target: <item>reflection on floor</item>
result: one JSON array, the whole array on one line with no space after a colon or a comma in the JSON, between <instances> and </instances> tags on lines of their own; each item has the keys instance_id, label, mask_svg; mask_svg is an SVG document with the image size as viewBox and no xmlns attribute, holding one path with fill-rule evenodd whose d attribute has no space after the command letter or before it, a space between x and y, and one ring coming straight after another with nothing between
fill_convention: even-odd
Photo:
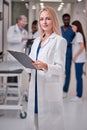
<instances>
[{"instance_id":1,"label":"reflection on floor","mask_svg":"<svg viewBox=\"0 0 87 130\"><path fill-rule=\"evenodd\" d=\"M84 99L83 102L77 102L79 103L74 102L70 102L67 98L64 102L64 116L65 126L65 130L87 130L87 100ZM0 130L30 130L29 121L28 123L28 118L24 119L20 119L19 115L17 111L2 111L4 110L0 111L0 115L1 113L4 115L0 116ZM38 126L37 117L36 118L35 116L36 120L35 124L37 129L35 130L38 130Z\"/></svg>"},{"instance_id":2,"label":"reflection on floor","mask_svg":"<svg viewBox=\"0 0 87 130\"><path fill-rule=\"evenodd\" d=\"M85 75L83 75L84 81L84 85L83 98L81 102L71 102L71 100L70 100L72 96L75 96L75 86L76 82L75 81L74 71L73 67L75 66L72 66L72 73L70 87L69 91L68 96L67 98L63 100L64 106L64 118L65 126L65 130L87 130L87 87L86 89L87 85L87 74ZM16 110L0 110L0 130L31 130L29 124L29 117L25 118L26 119L21 119L19 115L20 113ZM38 128L38 124L37 115L35 117L35 130L39 130ZM27 107L27 102L24 102L25 110ZM26 83L27 82L23 83L26 84ZM59 130L61 130L60 128ZM24 77L25 79L25 76Z\"/></svg>"}]
</instances>

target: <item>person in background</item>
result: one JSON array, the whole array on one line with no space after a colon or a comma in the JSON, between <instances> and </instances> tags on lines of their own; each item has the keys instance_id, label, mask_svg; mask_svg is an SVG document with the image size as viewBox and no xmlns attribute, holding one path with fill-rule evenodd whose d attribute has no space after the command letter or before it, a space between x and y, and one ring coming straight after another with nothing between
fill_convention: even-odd
<instances>
[{"instance_id":1,"label":"person in background","mask_svg":"<svg viewBox=\"0 0 87 130\"><path fill-rule=\"evenodd\" d=\"M24 51L26 44L27 40L29 39L28 36L28 32L24 29L27 24L27 17L24 15L20 15L17 20L17 23L16 24L9 27L7 34L7 41L8 43L7 50L19 51L24 52ZM10 61L15 61L16 60L11 54L7 52L7 60ZM17 77L8 77L8 82L17 82Z\"/></svg>"},{"instance_id":2,"label":"person in background","mask_svg":"<svg viewBox=\"0 0 87 130\"><path fill-rule=\"evenodd\" d=\"M30 52L31 51L31 47L34 41L34 39L38 37L39 36L38 27L38 21L36 20L35 19L32 23L31 30L32 30L29 34L29 40L27 42L25 52L28 56ZM29 82L31 78L31 68L29 72L28 70L29 74ZM28 101L28 93L26 92L25 100Z\"/></svg>"},{"instance_id":3,"label":"person in background","mask_svg":"<svg viewBox=\"0 0 87 130\"><path fill-rule=\"evenodd\" d=\"M66 40L62 37L60 35L60 28L58 20L57 15L54 10L54 9L48 6L44 7L44 9L43 7L39 13L38 24L40 36L35 39L31 49L30 55L29 56L33 61L32 63L35 68L35 70L31 70L31 77L29 89L28 108L29 119L29 123L31 127L32 130L34 130L34 117L36 117L37 115L38 121L38 126L35 126L40 130L48 130L53 129L51 130L56 130L60 129L63 130L63 109L62 90L64 78L65 66L66 44L67 46Z\"/></svg>"},{"instance_id":4,"label":"person in background","mask_svg":"<svg viewBox=\"0 0 87 130\"><path fill-rule=\"evenodd\" d=\"M35 19L32 23L32 27L31 28L32 30L29 34L29 39L34 39L38 37L39 36L38 27L38 21L36 20Z\"/></svg>"},{"instance_id":5,"label":"person in background","mask_svg":"<svg viewBox=\"0 0 87 130\"><path fill-rule=\"evenodd\" d=\"M72 24L72 29L75 33L75 36L72 42L73 48L72 53L73 51L73 61L75 65L75 69L76 81L76 96L70 100L75 101L81 101L82 98L81 98L83 94L83 81L82 77L83 73L83 66L86 61L86 42L85 37L82 26L80 22L81 21L75 20L77 21L73 21Z\"/></svg>"},{"instance_id":6,"label":"person in background","mask_svg":"<svg viewBox=\"0 0 87 130\"><path fill-rule=\"evenodd\" d=\"M75 35L75 33L74 33L70 24L70 15L66 13L64 15L63 13L62 19L64 24L65 25L61 26L61 31L62 35L67 41L67 46L66 57L65 72L65 82L63 88L63 98L66 98L67 96L67 95L69 88L70 78L71 74L71 70L72 56L72 44L71 43Z\"/></svg>"},{"instance_id":7,"label":"person in background","mask_svg":"<svg viewBox=\"0 0 87 130\"><path fill-rule=\"evenodd\" d=\"M24 51L24 49L26 45L27 40L29 39L28 34L28 32L24 29L27 24L27 17L23 15L20 15L17 20L17 23L16 24L9 27L7 34L7 40L8 44L7 48L8 50L19 51ZM12 56L11 55L7 55L7 60L14 60Z\"/></svg>"},{"instance_id":8,"label":"person in background","mask_svg":"<svg viewBox=\"0 0 87 130\"><path fill-rule=\"evenodd\" d=\"M39 36L38 27L38 21L36 20L35 19L32 23L31 29L33 30L29 33L29 39L27 43L25 52L28 56L31 50L31 47L35 38L37 38Z\"/></svg>"}]
</instances>

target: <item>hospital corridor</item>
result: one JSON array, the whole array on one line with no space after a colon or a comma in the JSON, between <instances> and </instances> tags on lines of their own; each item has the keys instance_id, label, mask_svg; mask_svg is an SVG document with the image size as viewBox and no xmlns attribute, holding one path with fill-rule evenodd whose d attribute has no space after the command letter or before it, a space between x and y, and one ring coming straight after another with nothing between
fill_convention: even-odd
<instances>
[{"instance_id":1,"label":"hospital corridor","mask_svg":"<svg viewBox=\"0 0 87 130\"><path fill-rule=\"evenodd\" d=\"M87 1L85 0L0 0L0 130L87 130ZM66 42L67 42L66 49L66 54L65 58L67 59L70 53L67 51L73 44L74 39L76 35L79 31L75 32L73 31L74 37L72 41L68 44L69 35L70 31L74 30L73 28L78 26L73 24L72 25L73 21L80 21L82 26L83 31L82 35L83 37L82 39L81 34L78 39L79 43L85 41L86 45L85 52L85 58L83 56L79 59L83 61L83 69L80 86L82 82L82 89L77 87L77 81L80 76L81 69L76 68L76 63L71 59L71 63L70 76L69 74L70 81L69 85L68 90L64 92L64 81L66 80L67 70L69 70L69 66L66 67L66 59L65 61L65 69L63 75L61 74L61 70L58 73L63 76L59 79L59 75L56 74L57 69L50 68L52 58L56 59L57 58L54 54L56 49L51 47L47 53L47 58L46 56L46 52L42 51L46 44L42 46L37 46L37 51L34 47L34 44L40 41L37 39L41 39L39 45L44 41L48 43L50 41L49 39L55 40L54 37L55 34L48 39L45 39L45 31L42 31L40 26L40 22L42 22L44 17L46 18L45 23L47 19L47 24L51 23L48 21L53 20L44 15L40 18L41 13L48 11L48 17L50 13L45 7L50 8L51 6L58 16L59 28L61 37L65 37L63 39L67 37ZM46 69L43 67L38 70L34 64L35 60L34 54L36 55L36 61L43 53L43 58L45 62L41 62L46 65ZM56 90L50 88L49 86L47 89L45 85L56 87L57 81L58 79L58 82L63 81L63 82L57 85L61 85L58 90L58 98L56 98ZM64 26L65 23L67 28L68 26L72 28L72 30L69 30L66 35L60 28ZM51 59L50 62L46 60L50 54L52 49ZM39 30L44 34L42 40ZM47 25L43 25L44 30L49 26ZM57 66L58 62L55 63L51 66ZM60 55L64 53L59 50ZM79 96L76 94L80 93L83 95ZM59 66L60 70L61 68L60 61ZM45 78L41 79L44 75L45 73ZM68 24L68 20L70 20L69 26ZM52 23L52 26L57 26ZM33 53L32 48L34 48L34 52ZM73 49L72 47L72 55L73 53ZM62 55L60 59L62 61ZM69 64L68 60L67 62L68 66ZM79 69L78 73L76 69ZM38 85L42 85L39 88ZM41 84L43 80L43 85ZM40 73L40 77L38 76ZM52 81L49 80L52 79ZM55 81L55 83L52 82Z\"/></svg>"}]
</instances>

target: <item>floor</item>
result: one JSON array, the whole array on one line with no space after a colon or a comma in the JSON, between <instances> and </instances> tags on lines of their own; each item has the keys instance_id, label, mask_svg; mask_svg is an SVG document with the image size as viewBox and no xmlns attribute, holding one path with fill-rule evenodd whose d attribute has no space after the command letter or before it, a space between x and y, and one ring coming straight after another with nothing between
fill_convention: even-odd
<instances>
[{"instance_id":1,"label":"floor","mask_svg":"<svg viewBox=\"0 0 87 130\"><path fill-rule=\"evenodd\" d=\"M63 99L64 107L64 118L65 126L65 130L87 130L87 87L86 89L87 85L87 74L85 75L83 75L84 82L84 86L83 97L82 102L72 102L70 101L71 97L75 96L75 86L76 82L75 81L74 70L74 66L72 65L71 79L69 93L68 92L68 97L65 99ZM29 125L28 118L30 117L23 119L20 118L20 113L16 110L0 110L0 130L31 130ZM27 83L26 80L24 80L24 85L26 86L28 83L28 76L25 72L24 75L24 79L26 79L26 75L27 77ZM24 102L25 109L26 111L27 106L27 102ZM84 71L87 72L87 68L85 65L84 67ZM38 129L39 128L35 129L38 130Z\"/></svg>"}]
</instances>

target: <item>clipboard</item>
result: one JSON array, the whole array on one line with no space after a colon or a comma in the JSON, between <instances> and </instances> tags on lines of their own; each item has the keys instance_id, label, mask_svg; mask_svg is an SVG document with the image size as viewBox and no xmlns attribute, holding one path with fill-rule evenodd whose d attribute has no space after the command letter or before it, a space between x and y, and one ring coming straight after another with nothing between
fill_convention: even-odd
<instances>
[{"instance_id":1,"label":"clipboard","mask_svg":"<svg viewBox=\"0 0 87 130\"><path fill-rule=\"evenodd\" d=\"M33 61L29 56L22 52L14 51L8 50L8 51L11 55L17 59L17 61L19 61L24 67L32 69L35 69L33 65L32 64Z\"/></svg>"}]
</instances>

